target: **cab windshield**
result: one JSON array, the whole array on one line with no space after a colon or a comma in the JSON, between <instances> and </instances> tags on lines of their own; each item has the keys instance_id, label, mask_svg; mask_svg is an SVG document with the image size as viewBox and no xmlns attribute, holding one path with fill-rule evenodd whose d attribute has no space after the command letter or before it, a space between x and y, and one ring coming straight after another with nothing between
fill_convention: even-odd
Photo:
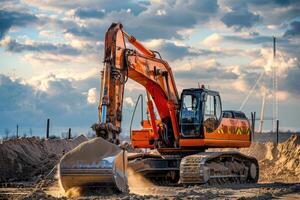
<instances>
[{"instance_id":1,"label":"cab windshield","mask_svg":"<svg viewBox=\"0 0 300 200\"><path fill-rule=\"evenodd\" d=\"M180 123L181 121L181 133L186 136L193 136L198 135L200 134L201 116L200 112L201 102L198 94L186 94L185 96L184 94L182 101L181 118Z\"/></svg>"}]
</instances>

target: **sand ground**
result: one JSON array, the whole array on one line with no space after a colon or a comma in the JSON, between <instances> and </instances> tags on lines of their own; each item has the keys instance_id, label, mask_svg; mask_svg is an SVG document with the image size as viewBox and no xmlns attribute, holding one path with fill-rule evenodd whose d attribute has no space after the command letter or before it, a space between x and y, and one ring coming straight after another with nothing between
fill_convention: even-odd
<instances>
[{"instance_id":1,"label":"sand ground","mask_svg":"<svg viewBox=\"0 0 300 200\"><path fill-rule=\"evenodd\" d=\"M80 190L75 188L68 197L59 185L54 171L50 173L50 164L57 163L59 158L64 151L72 149L81 142L86 141L84 138L76 139L73 141L40 141L36 139L32 140L19 140L16 142L10 141L9 145L0 145L0 155L9 155L9 158L0 158L1 167L10 167L9 173L17 172L14 177L9 177L4 173L0 174L0 199L105 199L292 199L300 199L300 138L296 136L292 136L286 141L277 145L273 143L253 143L250 148L240 150L242 153L256 157L259 161L260 169L260 179L258 184L234 184L218 186L199 185L184 187L179 185L171 187L157 186L144 179L136 175L131 175L129 178L130 194L115 194L105 191L105 193L98 188L82 194ZM37 165L30 165L29 159L49 167L46 169L40 170ZM30 166L34 173L22 173L22 170L27 170ZM75 197L79 195L84 195L80 197Z\"/></svg>"}]
</instances>

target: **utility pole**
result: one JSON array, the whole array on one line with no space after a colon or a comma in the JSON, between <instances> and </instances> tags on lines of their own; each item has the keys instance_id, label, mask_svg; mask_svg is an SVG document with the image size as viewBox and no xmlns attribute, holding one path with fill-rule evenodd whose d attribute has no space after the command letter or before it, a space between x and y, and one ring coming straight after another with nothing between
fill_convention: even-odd
<instances>
[{"instance_id":1,"label":"utility pole","mask_svg":"<svg viewBox=\"0 0 300 200\"><path fill-rule=\"evenodd\" d=\"M273 104L272 115L273 113L272 120L272 132L274 133L276 130L276 125L278 118L278 100L277 96L278 86L277 66L276 61L276 38L274 35L273 40L273 62L272 71L273 89Z\"/></svg>"}]
</instances>

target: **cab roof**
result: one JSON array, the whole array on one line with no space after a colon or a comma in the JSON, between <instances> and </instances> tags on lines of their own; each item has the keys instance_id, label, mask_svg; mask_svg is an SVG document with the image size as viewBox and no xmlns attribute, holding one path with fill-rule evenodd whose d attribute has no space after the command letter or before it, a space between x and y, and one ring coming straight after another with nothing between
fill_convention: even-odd
<instances>
[{"instance_id":1,"label":"cab roof","mask_svg":"<svg viewBox=\"0 0 300 200\"><path fill-rule=\"evenodd\" d=\"M203 92L214 95L219 95L219 92L217 91L211 90L204 88L189 88L187 89L183 89L182 93L187 92L197 92L201 93Z\"/></svg>"}]
</instances>

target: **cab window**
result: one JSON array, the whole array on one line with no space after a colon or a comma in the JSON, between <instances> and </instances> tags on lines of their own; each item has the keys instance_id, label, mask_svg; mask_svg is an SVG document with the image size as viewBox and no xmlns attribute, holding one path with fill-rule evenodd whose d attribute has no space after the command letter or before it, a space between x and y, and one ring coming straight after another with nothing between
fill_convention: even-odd
<instances>
[{"instance_id":1,"label":"cab window","mask_svg":"<svg viewBox=\"0 0 300 200\"><path fill-rule=\"evenodd\" d=\"M200 107L200 101L196 94L187 94L183 96L182 103L182 107L180 116L181 132L183 135L188 136L194 136L199 134L200 132L200 122L201 124L200 117L200 110L199 105Z\"/></svg>"},{"instance_id":2,"label":"cab window","mask_svg":"<svg viewBox=\"0 0 300 200\"><path fill-rule=\"evenodd\" d=\"M207 94L204 111L205 109L204 116L204 126L207 132L211 133L212 132L218 127L221 117L222 112L221 105L221 101L219 96L217 95L215 95Z\"/></svg>"}]
</instances>

